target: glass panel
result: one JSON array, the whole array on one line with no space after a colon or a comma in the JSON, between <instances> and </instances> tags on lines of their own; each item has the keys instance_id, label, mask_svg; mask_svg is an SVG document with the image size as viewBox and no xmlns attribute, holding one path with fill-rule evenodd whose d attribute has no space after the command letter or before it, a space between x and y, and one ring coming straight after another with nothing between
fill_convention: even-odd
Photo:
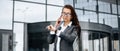
<instances>
[{"instance_id":1,"label":"glass panel","mask_svg":"<svg viewBox=\"0 0 120 51\"><path fill-rule=\"evenodd\" d=\"M96 39L94 41L94 51L99 51L99 45L100 47L99 42L99 41L100 40Z\"/></svg>"},{"instance_id":2,"label":"glass panel","mask_svg":"<svg viewBox=\"0 0 120 51\"><path fill-rule=\"evenodd\" d=\"M66 3L69 2L71 2L71 0L70 1L68 0L47 0L47 4L59 5L62 6ZM66 2L66 1L67 1L68 2Z\"/></svg>"},{"instance_id":3,"label":"glass panel","mask_svg":"<svg viewBox=\"0 0 120 51\"><path fill-rule=\"evenodd\" d=\"M92 10L96 11L96 1L94 0L88 0L90 1L86 3L87 5L83 7L88 10Z\"/></svg>"},{"instance_id":4,"label":"glass panel","mask_svg":"<svg viewBox=\"0 0 120 51\"><path fill-rule=\"evenodd\" d=\"M24 44L23 40L24 41L23 37L24 33L22 32L24 32L23 27L24 29L24 25L21 23L14 23L14 34L15 38L16 46L14 50L17 51L23 51L23 42Z\"/></svg>"},{"instance_id":5,"label":"glass panel","mask_svg":"<svg viewBox=\"0 0 120 51\"><path fill-rule=\"evenodd\" d=\"M99 1L98 5L99 3L99 11L104 12L110 13L110 3L103 2Z\"/></svg>"},{"instance_id":6,"label":"glass panel","mask_svg":"<svg viewBox=\"0 0 120 51\"><path fill-rule=\"evenodd\" d=\"M82 46L83 50L81 51L85 51L89 49L89 45L88 36L89 38L88 34L89 36L88 31L82 31L82 37L81 35L82 39Z\"/></svg>"},{"instance_id":7,"label":"glass panel","mask_svg":"<svg viewBox=\"0 0 120 51\"><path fill-rule=\"evenodd\" d=\"M40 23L39 21L38 23L30 24L32 23L28 24L27 25L27 29L28 33L27 31L28 35L27 33L28 37L28 45L27 43L28 47L28 51L49 51L49 44L47 40L49 33L50 32L46 30L48 29L45 29L47 25L51 24L48 22L42 22ZM51 46L50 45L50 47L51 47ZM53 48L52 47L52 49L53 49Z\"/></svg>"},{"instance_id":8,"label":"glass panel","mask_svg":"<svg viewBox=\"0 0 120 51\"><path fill-rule=\"evenodd\" d=\"M118 44L119 48L119 51L120 51L120 34L118 34L119 40L119 46Z\"/></svg>"},{"instance_id":9,"label":"glass panel","mask_svg":"<svg viewBox=\"0 0 120 51\"><path fill-rule=\"evenodd\" d=\"M118 20L116 15L111 15L109 17L111 16L111 21L109 22L111 22L110 26L112 26L114 28L118 28Z\"/></svg>"},{"instance_id":10,"label":"glass panel","mask_svg":"<svg viewBox=\"0 0 120 51\"><path fill-rule=\"evenodd\" d=\"M117 14L117 8L115 4L112 4L112 12L116 14Z\"/></svg>"},{"instance_id":11,"label":"glass panel","mask_svg":"<svg viewBox=\"0 0 120 51\"><path fill-rule=\"evenodd\" d=\"M25 1L29 1L34 2L45 3L46 0L22 0Z\"/></svg>"},{"instance_id":12,"label":"glass panel","mask_svg":"<svg viewBox=\"0 0 120 51\"><path fill-rule=\"evenodd\" d=\"M69 4L73 6L73 0L64 0L64 5ZM74 0L74 1L75 1L76 0Z\"/></svg>"},{"instance_id":13,"label":"glass panel","mask_svg":"<svg viewBox=\"0 0 120 51\"><path fill-rule=\"evenodd\" d=\"M88 10L96 10L96 1L94 0L88 0L90 1L86 0L76 0L78 1L74 0L77 1L75 3L75 7L78 8L82 8L80 9L84 8Z\"/></svg>"},{"instance_id":14,"label":"glass panel","mask_svg":"<svg viewBox=\"0 0 120 51\"><path fill-rule=\"evenodd\" d=\"M100 14L100 19L99 19L101 24L102 22L103 24L103 18L104 20L106 25L108 25L115 28L118 28L118 20L116 15L104 14Z\"/></svg>"},{"instance_id":15,"label":"glass panel","mask_svg":"<svg viewBox=\"0 0 120 51\"><path fill-rule=\"evenodd\" d=\"M114 45L114 49L115 51L119 51L119 34L118 33L114 33L114 42L113 40Z\"/></svg>"},{"instance_id":16,"label":"glass panel","mask_svg":"<svg viewBox=\"0 0 120 51\"><path fill-rule=\"evenodd\" d=\"M79 21L83 20L81 19L83 15L83 11L81 10L75 10L79 20Z\"/></svg>"},{"instance_id":17,"label":"glass panel","mask_svg":"<svg viewBox=\"0 0 120 51\"><path fill-rule=\"evenodd\" d=\"M87 10L84 15L81 15L80 17L80 21L83 21L88 22L89 20L89 15L85 14L87 13Z\"/></svg>"},{"instance_id":18,"label":"glass panel","mask_svg":"<svg viewBox=\"0 0 120 51\"><path fill-rule=\"evenodd\" d=\"M105 37L104 40L104 51L108 51L108 37Z\"/></svg>"},{"instance_id":19,"label":"glass panel","mask_svg":"<svg viewBox=\"0 0 120 51\"><path fill-rule=\"evenodd\" d=\"M118 11L120 15L120 0L118 0L118 5L119 3L118 7Z\"/></svg>"},{"instance_id":20,"label":"glass panel","mask_svg":"<svg viewBox=\"0 0 120 51\"><path fill-rule=\"evenodd\" d=\"M95 12L91 12L85 11L85 15L83 15L81 19L83 21L85 21L90 22L88 21L93 22L97 22L97 16Z\"/></svg>"},{"instance_id":21,"label":"glass panel","mask_svg":"<svg viewBox=\"0 0 120 51\"><path fill-rule=\"evenodd\" d=\"M89 12L87 15L89 16L90 22L97 22L97 16L96 12Z\"/></svg>"},{"instance_id":22,"label":"glass panel","mask_svg":"<svg viewBox=\"0 0 120 51\"><path fill-rule=\"evenodd\" d=\"M93 40L89 40L89 50L87 51L93 51Z\"/></svg>"},{"instance_id":23,"label":"glass panel","mask_svg":"<svg viewBox=\"0 0 120 51\"><path fill-rule=\"evenodd\" d=\"M103 51L104 46L103 48L104 42L103 44L103 39L101 37L100 42L100 51Z\"/></svg>"},{"instance_id":24,"label":"glass panel","mask_svg":"<svg viewBox=\"0 0 120 51\"><path fill-rule=\"evenodd\" d=\"M107 21L106 22L107 16L104 14L99 13L99 23L105 24Z\"/></svg>"},{"instance_id":25,"label":"glass panel","mask_svg":"<svg viewBox=\"0 0 120 51\"><path fill-rule=\"evenodd\" d=\"M118 5L118 12L120 15L120 5Z\"/></svg>"},{"instance_id":26,"label":"glass panel","mask_svg":"<svg viewBox=\"0 0 120 51\"><path fill-rule=\"evenodd\" d=\"M0 11L0 29L12 29L12 7L13 9L12 5L13 7L12 3L14 3L10 0L1 0L0 3L0 8L1 6Z\"/></svg>"},{"instance_id":27,"label":"glass panel","mask_svg":"<svg viewBox=\"0 0 120 51\"><path fill-rule=\"evenodd\" d=\"M2 34L2 39L1 37L2 43L2 51L8 51L9 49L9 34Z\"/></svg>"},{"instance_id":28,"label":"glass panel","mask_svg":"<svg viewBox=\"0 0 120 51\"><path fill-rule=\"evenodd\" d=\"M119 41L118 40L114 40L114 50L119 51Z\"/></svg>"},{"instance_id":29,"label":"glass panel","mask_svg":"<svg viewBox=\"0 0 120 51\"><path fill-rule=\"evenodd\" d=\"M47 15L47 21L56 21L60 16L62 11L62 7L49 6L46 7L48 8L47 12L48 10ZM53 20L53 18L54 18L54 19Z\"/></svg>"},{"instance_id":30,"label":"glass panel","mask_svg":"<svg viewBox=\"0 0 120 51\"><path fill-rule=\"evenodd\" d=\"M94 43L93 37L92 34L93 36L92 32L90 32L89 37L89 50L87 51L94 51L94 45L93 47Z\"/></svg>"},{"instance_id":31,"label":"glass panel","mask_svg":"<svg viewBox=\"0 0 120 51\"><path fill-rule=\"evenodd\" d=\"M36 4L30 3L20 2L16 1L15 8L15 21L28 22L36 22L45 21L45 5Z\"/></svg>"}]
</instances>

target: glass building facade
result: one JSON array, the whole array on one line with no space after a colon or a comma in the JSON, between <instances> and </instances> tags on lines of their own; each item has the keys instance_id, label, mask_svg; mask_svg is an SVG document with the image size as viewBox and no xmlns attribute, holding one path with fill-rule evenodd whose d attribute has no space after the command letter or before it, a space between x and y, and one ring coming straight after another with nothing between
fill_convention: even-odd
<instances>
[{"instance_id":1,"label":"glass building facade","mask_svg":"<svg viewBox=\"0 0 120 51\"><path fill-rule=\"evenodd\" d=\"M120 51L120 15L120 1L118 0L1 0L0 3L0 25L0 29L11 30L12 30L12 35L15 35L15 39L12 41L16 41L17 42L15 47L13 47L13 51L52 51L53 49L53 44L50 45L46 43L45 45L41 44L46 41L43 41L47 39L42 37L44 36L45 37L47 36L49 32L42 32L43 28L41 31L40 29L43 27L39 27L42 26L44 27L52 23L53 24L55 23L51 21L56 21L59 17L61 14L62 8L65 4L69 4L73 6L76 12L82 28L81 37L82 46L81 50L84 51ZM31 28L33 27L31 26L32 24L35 29L37 25L40 31L36 32L32 32ZM35 39L36 41L32 41L32 39ZM31 46L31 48L28 47ZM33 45L34 47L34 48L32 47ZM42 35L45 34L47 35ZM36 44L34 43L36 42ZM44 45L44 49L43 47ZM84 25L86 26L83 26ZM32 35L32 38L31 37ZM38 42L40 43L37 43Z\"/></svg>"}]
</instances>

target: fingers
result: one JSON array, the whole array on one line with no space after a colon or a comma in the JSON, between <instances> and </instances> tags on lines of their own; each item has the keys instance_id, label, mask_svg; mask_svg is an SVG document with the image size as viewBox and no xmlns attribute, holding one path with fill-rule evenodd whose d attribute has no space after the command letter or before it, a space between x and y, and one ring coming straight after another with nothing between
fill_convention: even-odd
<instances>
[{"instance_id":1,"label":"fingers","mask_svg":"<svg viewBox=\"0 0 120 51\"><path fill-rule=\"evenodd\" d=\"M49 26L46 27L49 31L51 28L50 24Z\"/></svg>"},{"instance_id":2,"label":"fingers","mask_svg":"<svg viewBox=\"0 0 120 51\"><path fill-rule=\"evenodd\" d=\"M46 28L51 31L55 31L55 28L51 25L47 26Z\"/></svg>"}]
</instances>

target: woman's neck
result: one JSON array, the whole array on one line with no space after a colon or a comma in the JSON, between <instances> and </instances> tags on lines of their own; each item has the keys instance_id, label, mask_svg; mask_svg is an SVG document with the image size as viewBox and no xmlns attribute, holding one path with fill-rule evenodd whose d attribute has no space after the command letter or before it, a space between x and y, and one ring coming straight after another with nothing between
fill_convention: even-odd
<instances>
[{"instance_id":1,"label":"woman's neck","mask_svg":"<svg viewBox=\"0 0 120 51\"><path fill-rule=\"evenodd\" d=\"M67 26L70 22L71 21L67 22L64 22L64 26Z\"/></svg>"}]
</instances>

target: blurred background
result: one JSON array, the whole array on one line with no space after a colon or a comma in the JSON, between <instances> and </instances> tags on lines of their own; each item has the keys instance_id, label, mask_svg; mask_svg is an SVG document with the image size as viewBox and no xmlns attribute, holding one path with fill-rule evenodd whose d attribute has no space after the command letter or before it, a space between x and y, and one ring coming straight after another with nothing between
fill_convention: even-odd
<instances>
[{"instance_id":1,"label":"blurred background","mask_svg":"<svg viewBox=\"0 0 120 51\"><path fill-rule=\"evenodd\" d=\"M48 34L49 36L49 31L45 29L47 25L54 24L57 19L61 14L62 9L65 4L69 4L73 6L77 14L80 24L82 30L81 35L81 47L81 51L120 51L120 0L0 0L0 51L53 51L54 44L48 44L47 39Z\"/></svg>"}]
</instances>

